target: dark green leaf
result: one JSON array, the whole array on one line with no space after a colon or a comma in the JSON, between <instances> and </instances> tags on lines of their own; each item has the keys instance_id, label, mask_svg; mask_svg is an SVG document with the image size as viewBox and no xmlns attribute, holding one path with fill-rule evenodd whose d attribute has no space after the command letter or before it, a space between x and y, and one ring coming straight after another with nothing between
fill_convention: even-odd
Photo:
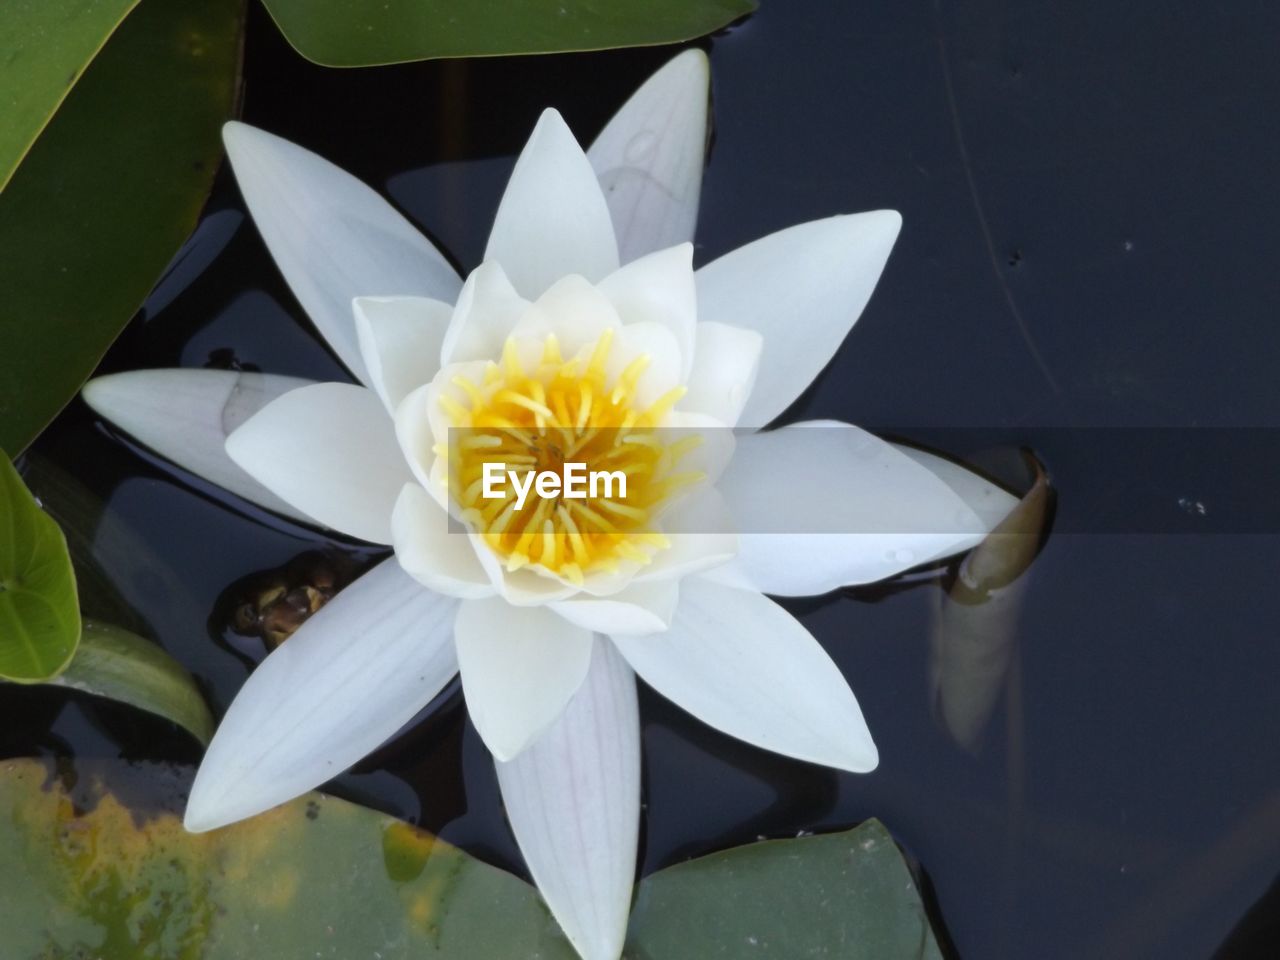
<instances>
[{"instance_id":1,"label":"dark green leaf","mask_svg":"<svg viewBox=\"0 0 1280 960\"><path fill-rule=\"evenodd\" d=\"M1031 457L1026 458L1034 478L1028 492L999 525L962 561L955 581L942 600L935 622L931 653L931 683L935 713L951 737L966 750L976 750L1002 690L1015 649L1019 613L1028 570L1040 548L1050 513L1051 490L1045 470Z\"/></svg>"},{"instance_id":2,"label":"dark green leaf","mask_svg":"<svg viewBox=\"0 0 1280 960\"><path fill-rule=\"evenodd\" d=\"M165 768L77 763L72 792L52 779L52 769L34 760L0 761L0 921L6 950L15 957L210 960L289 957L370 958L397 960L577 960L532 887L413 827L349 803L313 794L244 823L206 834L188 835L170 810L180 804L188 776ZM909 871L887 831L875 820L847 833L755 844L670 868L644 881L636 901L627 960L832 957L842 960L937 960L940 954ZM130 809L118 798L156 795L160 787L170 802Z\"/></svg>"},{"instance_id":3,"label":"dark green leaf","mask_svg":"<svg viewBox=\"0 0 1280 960\"><path fill-rule=\"evenodd\" d=\"M74 654L80 634L80 620L74 575L65 540L57 524L40 509L7 457L0 450L0 678L23 682L39 682L54 676L65 667Z\"/></svg>"},{"instance_id":4,"label":"dark green leaf","mask_svg":"<svg viewBox=\"0 0 1280 960\"><path fill-rule=\"evenodd\" d=\"M0 6L0 79L0 192L29 148L94 56L138 0L8 0Z\"/></svg>"},{"instance_id":5,"label":"dark green leaf","mask_svg":"<svg viewBox=\"0 0 1280 960\"><path fill-rule=\"evenodd\" d=\"M181 726L206 746L212 737L214 721L202 696L188 672L159 646L118 627L87 620L83 624L80 643L75 655L64 671L50 682L56 685L107 698L156 714Z\"/></svg>"},{"instance_id":6,"label":"dark green leaf","mask_svg":"<svg viewBox=\"0 0 1280 960\"><path fill-rule=\"evenodd\" d=\"M363 66L446 57L465 57L592 50L680 42L710 33L755 10L757 0L522 0L517 3L477 2L473 0L387 0L375 3L355 3L350 0L263 0L291 44L306 58L327 66Z\"/></svg>"},{"instance_id":7,"label":"dark green leaf","mask_svg":"<svg viewBox=\"0 0 1280 960\"><path fill-rule=\"evenodd\" d=\"M40 136L0 197L0 445L15 453L21 450L73 395L142 300L195 223L220 157L219 127L231 112L237 78L242 0L167 0L143 3L117 29Z\"/></svg>"}]
</instances>

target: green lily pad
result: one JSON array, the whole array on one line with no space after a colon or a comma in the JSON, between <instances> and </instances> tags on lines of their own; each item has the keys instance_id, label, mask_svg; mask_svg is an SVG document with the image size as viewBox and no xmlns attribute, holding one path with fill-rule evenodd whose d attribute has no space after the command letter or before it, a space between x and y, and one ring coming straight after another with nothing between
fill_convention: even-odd
<instances>
[{"instance_id":1,"label":"green lily pad","mask_svg":"<svg viewBox=\"0 0 1280 960\"><path fill-rule=\"evenodd\" d=\"M263 0L288 41L305 57L325 66L366 66L436 58L580 51L681 42L710 33L755 10L757 0L522 0L517 3L496 4L469 0L386 0L376 3L354 3L349 0Z\"/></svg>"},{"instance_id":2,"label":"green lily pad","mask_svg":"<svg viewBox=\"0 0 1280 960\"><path fill-rule=\"evenodd\" d=\"M48 768L38 761L0 761L0 924L8 957L56 960L98 956L119 960L242 960L246 958L370 958L380 954L383 960L443 958L574 960L575 956L530 885L402 822L335 799L312 794L244 823L206 834L188 834L172 811L143 815L120 799L164 785L171 799L179 800L187 774L158 766L131 772L119 764L103 764L96 775L80 764L73 793L50 779Z\"/></svg>"},{"instance_id":3,"label":"green lily pad","mask_svg":"<svg viewBox=\"0 0 1280 960\"><path fill-rule=\"evenodd\" d=\"M238 76L242 0L166 0L141 3L113 34L30 149L0 197L0 397L0 445L16 455L78 390L195 224L220 158L219 126L231 113Z\"/></svg>"},{"instance_id":4,"label":"green lily pad","mask_svg":"<svg viewBox=\"0 0 1280 960\"><path fill-rule=\"evenodd\" d=\"M78 649L69 664L50 683L113 700L156 714L183 727L205 745L211 740L214 729L213 718L198 688L185 668L154 643L118 627L85 619Z\"/></svg>"},{"instance_id":5,"label":"green lily pad","mask_svg":"<svg viewBox=\"0 0 1280 960\"><path fill-rule=\"evenodd\" d=\"M0 7L0 49L6 53L0 60L0 191L4 188L30 146L96 54L138 0L9 0Z\"/></svg>"},{"instance_id":6,"label":"green lily pad","mask_svg":"<svg viewBox=\"0 0 1280 960\"><path fill-rule=\"evenodd\" d=\"M75 579L64 536L55 521L42 511L5 455L0 451L0 678L23 682L39 682L50 678L62 671L75 653L81 630Z\"/></svg>"},{"instance_id":7,"label":"green lily pad","mask_svg":"<svg viewBox=\"0 0 1280 960\"><path fill-rule=\"evenodd\" d=\"M379 958L386 960L573 960L577 958L531 886L406 823L315 793L246 822L206 834L186 834L173 810L180 805L190 773L171 768L77 761L70 786L39 760L0 761L0 924L8 956L54 960L100 956L118 960L240 960L245 957ZM885 827L874 820L850 832L752 845L668 868L642 882L636 901L626 960L831 957L843 960L936 960L941 957L910 874ZM169 803L128 803L121 798L159 794Z\"/></svg>"},{"instance_id":8,"label":"green lily pad","mask_svg":"<svg viewBox=\"0 0 1280 960\"><path fill-rule=\"evenodd\" d=\"M756 843L667 868L642 882L633 912L625 960L670 960L838 958L846 960L941 960L941 955L912 876L890 834L880 822L871 820L848 832Z\"/></svg>"}]
</instances>

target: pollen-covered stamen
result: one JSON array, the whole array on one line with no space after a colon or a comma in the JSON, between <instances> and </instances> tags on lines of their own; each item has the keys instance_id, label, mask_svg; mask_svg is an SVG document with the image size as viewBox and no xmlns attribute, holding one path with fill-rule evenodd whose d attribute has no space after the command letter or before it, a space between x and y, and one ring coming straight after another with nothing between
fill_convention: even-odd
<instances>
[{"instance_id":1,"label":"pollen-covered stamen","mask_svg":"<svg viewBox=\"0 0 1280 960\"><path fill-rule=\"evenodd\" d=\"M676 490L703 479L698 471L676 471L678 462L702 441L697 435L669 435L662 428L685 388L675 388L643 406L637 400L639 387L651 360L646 354L631 359L614 377L607 372L616 332L607 328L596 342L566 360L554 335L547 336L536 359L522 361L522 348L538 345L507 339L500 362L488 364L479 384L460 376L452 380L459 393L441 395L440 403L450 422L449 444L436 452L448 458L448 487L464 518L511 570L533 565L579 584L588 573L616 570L621 559L644 564L670 543L656 528L653 517ZM589 473L609 474L609 482L591 483L585 497L567 497L564 487L545 497L531 485L523 503L513 483L502 483L498 496L485 496L485 464L496 464L523 477L530 471L564 475L565 463L581 463ZM538 351L525 349L526 358Z\"/></svg>"}]
</instances>

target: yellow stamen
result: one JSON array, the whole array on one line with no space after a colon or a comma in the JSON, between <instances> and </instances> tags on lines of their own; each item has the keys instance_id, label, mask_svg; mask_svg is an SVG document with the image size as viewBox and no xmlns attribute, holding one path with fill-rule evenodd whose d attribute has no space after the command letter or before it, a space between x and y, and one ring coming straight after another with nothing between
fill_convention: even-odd
<instances>
[{"instance_id":1,"label":"yellow stamen","mask_svg":"<svg viewBox=\"0 0 1280 960\"><path fill-rule=\"evenodd\" d=\"M546 336L539 346L507 338L499 363L488 363L479 383L459 375L450 381L457 391L439 393L440 408L450 421L450 444L435 451L448 462L448 487L464 518L511 572L529 566L580 586L591 573L619 571L621 562L649 564L655 552L670 548L670 540L656 529L655 518L673 491L704 478L695 471L674 472L677 462L700 442L700 436L664 436L667 417L686 390L674 387L643 408L636 401L643 379L652 366L649 355L634 356L615 377L609 374L616 332L607 327L596 341L566 360L554 335ZM562 487L555 496L542 497L534 484L524 487L530 471L563 474L565 462L584 463L587 471L619 473L627 480L625 497L619 484L570 497ZM499 497L485 497L485 464L501 464ZM510 470L526 492L520 502Z\"/></svg>"}]
</instances>

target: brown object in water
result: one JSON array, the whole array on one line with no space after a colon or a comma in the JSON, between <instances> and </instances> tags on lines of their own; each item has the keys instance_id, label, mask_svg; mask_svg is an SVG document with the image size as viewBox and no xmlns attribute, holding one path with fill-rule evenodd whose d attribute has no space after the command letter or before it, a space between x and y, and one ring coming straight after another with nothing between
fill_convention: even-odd
<instances>
[{"instance_id":1,"label":"brown object in water","mask_svg":"<svg viewBox=\"0 0 1280 960\"><path fill-rule=\"evenodd\" d=\"M352 579L353 565L348 558L310 550L296 557L286 565L246 578L234 609L231 626L240 635L261 637L270 649L278 647Z\"/></svg>"}]
</instances>

